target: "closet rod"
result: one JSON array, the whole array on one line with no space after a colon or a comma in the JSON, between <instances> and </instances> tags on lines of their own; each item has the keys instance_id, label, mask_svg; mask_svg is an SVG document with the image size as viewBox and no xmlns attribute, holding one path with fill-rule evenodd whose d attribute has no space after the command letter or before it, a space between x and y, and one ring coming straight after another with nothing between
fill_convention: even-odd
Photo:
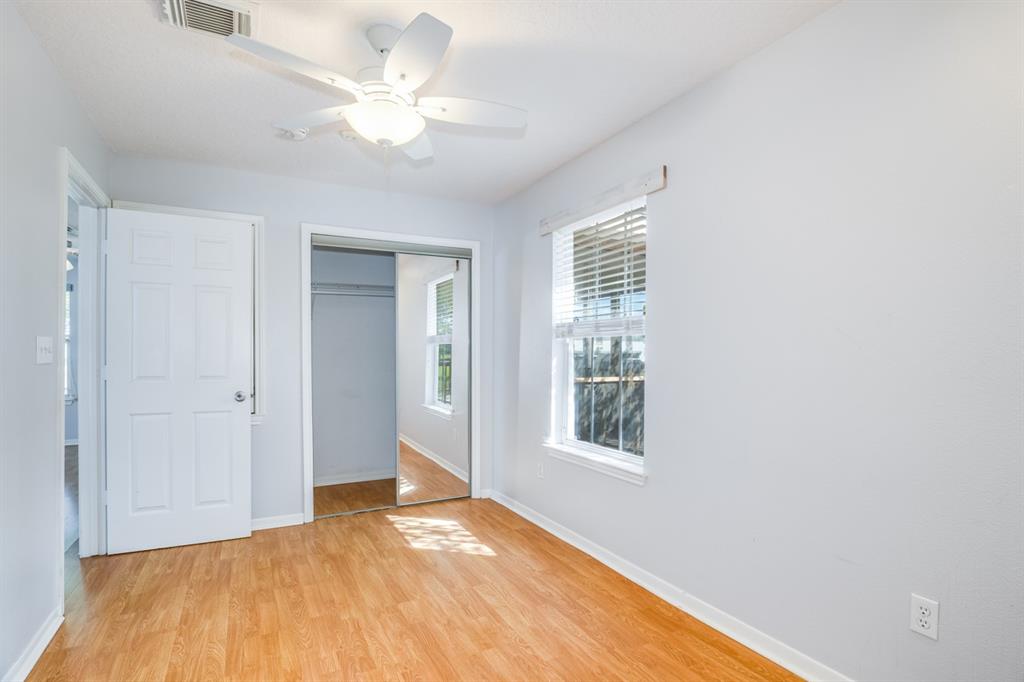
<instances>
[{"instance_id":1,"label":"closet rod","mask_svg":"<svg viewBox=\"0 0 1024 682\"><path fill-rule=\"evenodd\" d=\"M347 284L325 284L315 283L311 289L311 294L359 296L388 297L394 297L394 287L385 285Z\"/></svg>"}]
</instances>

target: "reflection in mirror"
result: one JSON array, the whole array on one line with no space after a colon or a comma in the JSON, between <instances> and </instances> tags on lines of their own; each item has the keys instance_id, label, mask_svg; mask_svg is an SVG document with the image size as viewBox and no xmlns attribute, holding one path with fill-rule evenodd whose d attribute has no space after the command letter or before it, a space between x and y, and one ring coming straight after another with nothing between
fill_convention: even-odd
<instances>
[{"instance_id":1,"label":"reflection in mirror","mask_svg":"<svg viewBox=\"0 0 1024 682\"><path fill-rule=\"evenodd\" d=\"M455 258L399 254L396 258L398 347L398 404L399 458L397 486L400 504L468 496L469 492L470 415L469 384L469 344L470 260Z\"/></svg>"}]
</instances>

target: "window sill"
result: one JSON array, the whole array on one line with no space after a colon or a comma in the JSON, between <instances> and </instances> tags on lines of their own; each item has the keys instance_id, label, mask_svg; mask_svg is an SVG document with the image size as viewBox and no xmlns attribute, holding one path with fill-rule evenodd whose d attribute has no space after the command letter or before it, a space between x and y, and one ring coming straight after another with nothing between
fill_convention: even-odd
<instances>
[{"instance_id":1,"label":"window sill","mask_svg":"<svg viewBox=\"0 0 1024 682\"><path fill-rule=\"evenodd\" d=\"M646 482L647 476L642 465L623 461L617 458L577 448L554 442L545 442L543 445L548 451L551 456L642 487Z\"/></svg>"},{"instance_id":2,"label":"window sill","mask_svg":"<svg viewBox=\"0 0 1024 682\"><path fill-rule=\"evenodd\" d=\"M431 413L443 419L451 420L453 413L451 409L445 408L430 404L423 404L423 407Z\"/></svg>"}]
</instances>

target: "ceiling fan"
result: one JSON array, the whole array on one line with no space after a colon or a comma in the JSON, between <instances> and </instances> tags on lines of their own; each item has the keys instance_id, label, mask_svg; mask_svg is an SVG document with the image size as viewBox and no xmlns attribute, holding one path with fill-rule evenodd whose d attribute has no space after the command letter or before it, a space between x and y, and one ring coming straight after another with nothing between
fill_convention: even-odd
<instances>
[{"instance_id":1,"label":"ceiling fan","mask_svg":"<svg viewBox=\"0 0 1024 682\"><path fill-rule=\"evenodd\" d=\"M384 59L384 64L361 69L358 82L297 56L237 33L225 38L233 45L294 72L329 85L354 97L356 102L320 109L274 125L296 140L304 139L311 129L344 120L363 138L382 147L398 147L414 161L432 157L432 145L425 131L425 117L450 123L499 128L522 128L526 126L526 111L515 107L481 100L455 97L417 97L414 92L430 78L441 61L453 34L452 28L427 13L421 13L402 31L389 25L377 24L366 31L367 40Z\"/></svg>"}]
</instances>

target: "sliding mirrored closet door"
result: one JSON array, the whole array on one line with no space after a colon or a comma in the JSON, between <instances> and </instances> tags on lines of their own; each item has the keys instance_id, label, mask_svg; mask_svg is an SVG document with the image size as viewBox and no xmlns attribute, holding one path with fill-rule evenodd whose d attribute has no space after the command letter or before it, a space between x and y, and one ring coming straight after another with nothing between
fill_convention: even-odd
<instances>
[{"instance_id":1,"label":"sliding mirrored closet door","mask_svg":"<svg viewBox=\"0 0 1024 682\"><path fill-rule=\"evenodd\" d=\"M312 252L311 275L312 407L313 429L313 515L319 517L392 507L396 505L396 359L395 253L316 246Z\"/></svg>"},{"instance_id":2,"label":"sliding mirrored closet door","mask_svg":"<svg viewBox=\"0 0 1024 682\"><path fill-rule=\"evenodd\" d=\"M398 445L397 488L399 505L469 496L470 460L470 260L463 258L397 253L395 262L396 274L398 408Z\"/></svg>"}]
</instances>

